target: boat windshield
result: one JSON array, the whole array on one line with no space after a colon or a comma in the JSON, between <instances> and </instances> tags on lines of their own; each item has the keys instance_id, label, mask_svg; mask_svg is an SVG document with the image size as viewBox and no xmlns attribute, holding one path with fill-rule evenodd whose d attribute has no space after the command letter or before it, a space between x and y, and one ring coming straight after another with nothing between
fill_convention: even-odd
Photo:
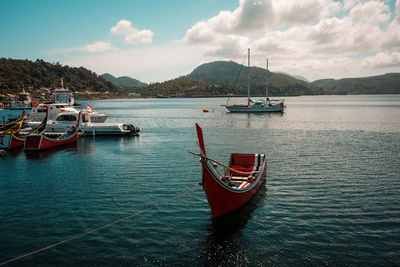
<instances>
[{"instance_id":1,"label":"boat windshield","mask_svg":"<svg viewBox=\"0 0 400 267\"><path fill-rule=\"evenodd\" d=\"M66 114L62 114L64 115L60 115L59 118L58 116L56 120L59 121L76 121L77 119L78 118L74 115Z\"/></svg>"}]
</instances>

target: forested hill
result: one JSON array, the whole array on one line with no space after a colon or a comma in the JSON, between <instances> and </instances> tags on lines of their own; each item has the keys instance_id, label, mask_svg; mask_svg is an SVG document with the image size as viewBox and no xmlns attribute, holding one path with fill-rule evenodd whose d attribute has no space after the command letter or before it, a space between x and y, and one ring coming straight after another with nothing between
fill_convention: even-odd
<instances>
[{"instance_id":1,"label":"forested hill","mask_svg":"<svg viewBox=\"0 0 400 267\"><path fill-rule=\"evenodd\" d=\"M0 93L19 93L24 88L29 91L43 87L50 88L60 87L60 81L63 77L65 87L73 91L111 92L103 95L107 97L124 96L132 92L139 93L144 97L167 96L225 96L230 94L247 96L248 68L234 62L220 61L203 64L196 68L188 75L160 83L152 83L148 85L129 77L122 77L116 78L109 74L99 75L83 67L77 68L62 65L58 63L49 63L39 59L35 61L0 58ZM251 96L264 96L266 89L266 81L268 81L268 91L270 96L300 95L333 94L400 94L400 73L396 73L360 78L350 78L337 80L331 79L320 80L310 83L282 73L274 73L260 67L251 67L250 71L251 91Z\"/></svg>"},{"instance_id":2,"label":"forested hill","mask_svg":"<svg viewBox=\"0 0 400 267\"><path fill-rule=\"evenodd\" d=\"M256 67L251 67L250 71L251 91L252 95L264 95L265 93L266 81L268 80L270 95L306 95L322 94L326 93L324 90L316 86L282 73L274 73L262 68ZM248 67L236 63L232 61L215 61L217 62L206 63L201 65L195 69L188 75L181 77L181 79L187 79L200 80L207 83L215 85L227 85L231 86L235 85L234 94L246 94L247 90L246 88L248 81Z\"/></svg>"},{"instance_id":3,"label":"forested hill","mask_svg":"<svg viewBox=\"0 0 400 267\"><path fill-rule=\"evenodd\" d=\"M311 83L312 84L319 87L330 91L334 94L400 94L400 73L390 73L383 75L366 77L362 78L348 78L336 80L334 79L328 79L318 80Z\"/></svg>"},{"instance_id":4,"label":"forested hill","mask_svg":"<svg viewBox=\"0 0 400 267\"><path fill-rule=\"evenodd\" d=\"M108 73L104 73L106 74L102 74L101 77L115 85L123 86L128 87L145 87L149 85L138 80L127 76L115 77L112 75Z\"/></svg>"},{"instance_id":5,"label":"forested hill","mask_svg":"<svg viewBox=\"0 0 400 267\"><path fill-rule=\"evenodd\" d=\"M116 86L102 78L95 73L82 67L78 68L63 66L58 63L49 63L39 59L35 61L0 58L0 86L1 92L10 92L17 93L21 91L23 87L28 88L38 89L41 87L51 88L60 87L60 81L62 77L64 81L64 87L67 87L73 91L79 90L80 91L88 90L102 92L118 90Z\"/></svg>"}]
</instances>

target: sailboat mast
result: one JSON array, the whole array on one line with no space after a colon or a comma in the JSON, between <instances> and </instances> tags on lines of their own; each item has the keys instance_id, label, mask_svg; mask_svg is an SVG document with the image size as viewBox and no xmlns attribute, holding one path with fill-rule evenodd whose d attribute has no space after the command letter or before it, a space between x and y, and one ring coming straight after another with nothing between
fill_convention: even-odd
<instances>
[{"instance_id":1,"label":"sailboat mast","mask_svg":"<svg viewBox=\"0 0 400 267\"><path fill-rule=\"evenodd\" d=\"M266 80L266 100L265 100L267 103L268 99L268 77ZM267 74L268 76L268 57L266 60L266 64Z\"/></svg>"},{"instance_id":2,"label":"sailboat mast","mask_svg":"<svg viewBox=\"0 0 400 267\"><path fill-rule=\"evenodd\" d=\"M248 107L250 104L250 48L248 48Z\"/></svg>"}]
</instances>

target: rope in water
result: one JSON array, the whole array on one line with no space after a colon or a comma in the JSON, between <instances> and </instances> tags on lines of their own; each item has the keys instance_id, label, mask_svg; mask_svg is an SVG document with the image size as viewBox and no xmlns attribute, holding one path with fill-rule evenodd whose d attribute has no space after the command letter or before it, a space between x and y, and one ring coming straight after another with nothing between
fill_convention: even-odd
<instances>
[{"instance_id":1,"label":"rope in water","mask_svg":"<svg viewBox=\"0 0 400 267\"><path fill-rule=\"evenodd\" d=\"M186 191L171 198L146 209L133 214L126 217L105 225L84 233L75 236L65 240L61 241L40 249L33 251L17 257L11 259L0 263L0 266L7 264L26 257L33 255L38 253L55 247L79 238L90 234L111 226L118 223L129 219L156 208L166 204L172 201L190 193L200 188L202 186L200 185L197 186Z\"/></svg>"}]
</instances>

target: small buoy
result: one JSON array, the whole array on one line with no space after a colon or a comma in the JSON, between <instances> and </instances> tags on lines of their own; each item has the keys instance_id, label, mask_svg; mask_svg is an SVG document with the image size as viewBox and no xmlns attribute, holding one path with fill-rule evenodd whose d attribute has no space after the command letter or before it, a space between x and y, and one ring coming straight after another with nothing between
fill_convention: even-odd
<instances>
[{"instance_id":1,"label":"small buoy","mask_svg":"<svg viewBox=\"0 0 400 267\"><path fill-rule=\"evenodd\" d=\"M203 112L208 112L208 109L207 108L203 108Z\"/></svg>"}]
</instances>

